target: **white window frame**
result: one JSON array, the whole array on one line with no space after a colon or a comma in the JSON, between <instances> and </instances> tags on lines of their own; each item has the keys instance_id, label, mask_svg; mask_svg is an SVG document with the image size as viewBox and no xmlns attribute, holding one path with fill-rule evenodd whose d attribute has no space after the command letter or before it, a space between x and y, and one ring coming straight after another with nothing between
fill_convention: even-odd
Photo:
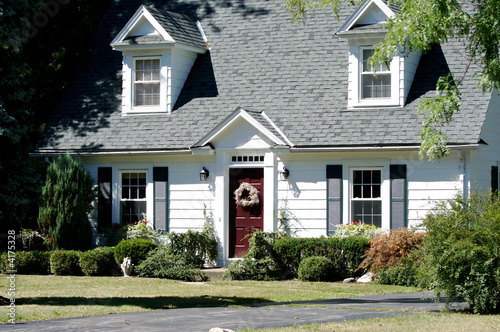
<instances>
[{"instance_id":1,"label":"white window frame","mask_svg":"<svg viewBox=\"0 0 500 332\"><path fill-rule=\"evenodd\" d=\"M126 169L118 171L118 198L117 202L118 208L118 215L119 223L122 223L122 202L129 201L145 202L146 208L145 213L148 217L149 203L151 200L151 193L149 189L150 185L150 174L148 169ZM145 198L141 199L124 199L122 195L123 195L122 191L123 185L123 174L127 173L144 173L146 176Z\"/></svg>"},{"instance_id":2,"label":"white window frame","mask_svg":"<svg viewBox=\"0 0 500 332\"><path fill-rule=\"evenodd\" d=\"M380 201L380 208L381 212L380 221L380 226L383 226L384 209L383 208L384 203L383 186L384 180L383 167L352 167L349 171L349 182L350 186L349 195L349 212L350 210L349 219L349 223L358 222L358 220L354 220L353 202L372 201ZM378 198L364 198L354 197L354 171L376 171L380 172L380 190Z\"/></svg>"},{"instance_id":3,"label":"white window frame","mask_svg":"<svg viewBox=\"0 0 500 332\"><path fill-rule=\"evenodd\" d=\"M374 49L374 45L380 40L375 40L370 43L363 42L356 40L349 40L349 69L348 104L348 108L353 109L359 108L394 107L402 107L403 106L404 95L401 95L400 86L401 65L402 67L401 59L399 55L394 56L386 73L391 73L391 98L362 98L362 80L361 78L363 70L363 50Z\"/></svg>"},{"instance_id":4,"label":"white window frame","mask_svg":"<svg viewBox=\"0 0 500 332\"><path fill-rule=\"evenodd\" d=\"M151 50L135 50L131 51L123 51L122 88L122 115L137 115L163 113L170 113L170 108L171 63L171 54L170 50L163 50L159 51ZM136 60L143 60L145 59L160 59L160 104L148 106L135 106L134 100L135 94L134 88Z\"/></svg>"},{"instance_id":5,"label":"white window frame","mask_svg":"<svg viewBox=\"0 0 500 332\"><path fill-rule=\"evenodd\" d=\"M132 66L133 64L132 75L132 105L134 109L139 108L156 108L160 107L161 103L161 71L162 65L161 56L150 56L146 57L139 56L133 57ZM137 105L136 94L136 86L140 84L159 84L159 89L158 104L146 105ZM137 61L147 61L149 60L158 60L159 62L158 76L158 80L144 81L136 81L137 67Z\"/></svg>"},{"instance_id":6,"label":"white window frame","mask_svg":"<svg viewBox=\"0 0 500 332\"><path fill-rule=\"evenodd\" d=\"M390 69L390 64L388 67L384 64L379 64L375 71L364 71L365 60L364 53L366 51L371 51L372 54L375 48L371 47L360 47L359 76L359 100L364 101L374 101L387 100L387 101L391 100L392 94L392 76L393 74ZM363 82L363 76L373 76L377 77L378 75L382 76L383 75L390 75L391 81L389 93L390 95L386 97L364 97L363 94L364 89ZM381 66L386 68L386 70L382 70ZM373 67L368 63L366 64L371 67Z\"/></svg>"}]
</instances>

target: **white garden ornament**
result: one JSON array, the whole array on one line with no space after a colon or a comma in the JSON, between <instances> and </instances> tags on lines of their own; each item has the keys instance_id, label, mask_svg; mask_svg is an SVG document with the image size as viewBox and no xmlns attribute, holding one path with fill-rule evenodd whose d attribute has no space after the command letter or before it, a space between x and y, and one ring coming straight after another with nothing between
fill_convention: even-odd
<instances>
[{"instance_id":1,"label":"white garden ornament","mask_svg":"<svg viewBox=\"0 0 500 332\"><path fill-rule=\"evenodd\" d=\"M121 267L125 277L130 277L134 268L134 264L132 264L132 261L130 257L125 257L121 265Z\"/></svg>"},{"instance_id":2,"label":"white garden ornament","mask_svg":"<svg viewBox=\"0 0 500 332\"><path fill-rule=\"evenodd\" d=\"M243 182L238 189L234 191L234 197L237 205L240 205L244 207L250 207L259 204L258 190L249 183Z\"/></svg>"}]
</instances>

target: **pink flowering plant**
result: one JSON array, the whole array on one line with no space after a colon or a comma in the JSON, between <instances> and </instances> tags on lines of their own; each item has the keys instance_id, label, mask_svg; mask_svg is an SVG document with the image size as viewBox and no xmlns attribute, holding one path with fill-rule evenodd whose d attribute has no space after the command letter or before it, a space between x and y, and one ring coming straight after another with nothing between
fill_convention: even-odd
<instances>
[{"instance_id":1,"label":"pink flowering plant","mask_svg":"<svg viewBox=\"0 0 500 332\"><path fill-rule=\"evenodd\" d=\"M374 238L377 235L385 234L386 230L375 226L358 221L359 222L352 222L350 225L349 223L337 225L337 231L331 236L338 238L357 237L361 237L370 240Z\"/></svg>"}]
</instances>

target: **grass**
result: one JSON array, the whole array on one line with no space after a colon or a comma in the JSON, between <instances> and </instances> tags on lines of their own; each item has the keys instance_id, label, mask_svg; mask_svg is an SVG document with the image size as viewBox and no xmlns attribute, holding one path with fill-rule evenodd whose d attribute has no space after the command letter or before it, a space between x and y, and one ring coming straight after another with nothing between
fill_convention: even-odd
<instances>
[{"instance_id":1,"label":"grass","mask_svg":"<svg viewBox=\"0 0 500 332\"><path fill-rule=\"evenodd\" d=\"M243 330L249 332L296 332L300 331L309 332L367 332L396 332L394 331L417 332L468 331L500 331L500 315L478 315L454 313L441 313L437 314L427 313L422 314L384 318L374 318L370 319L353 321L342 323L314 324L302 326L296 326L281 328L277 328L250 330Z\"/></svg>"},{"instance_id":2,"label":"grass","mask_svg":"<svg viewBox=\"0 0 500 332\"><path fill-rule=\"evenodd\" d=\"M371 295L418 291L414 288L368 284L317 283L294 281L277 281L273 282L255 281L232 281L197 283L186 283L164 279L151 278L91 277L18 275L16 279L16 322L103 314L141 311L174 308L226 306L240 306L262 302L284 302ZM4 281L0 286L3 297L8 298L8 280L3 276ZM2 316L0 323L7 322L8 317Z\"/></svg>"}]
</instances>

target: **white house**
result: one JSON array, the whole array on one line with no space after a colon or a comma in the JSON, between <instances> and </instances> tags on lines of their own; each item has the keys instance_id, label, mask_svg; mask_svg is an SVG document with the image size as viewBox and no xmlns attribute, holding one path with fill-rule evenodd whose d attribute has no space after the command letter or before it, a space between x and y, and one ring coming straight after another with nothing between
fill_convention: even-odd
<instances>
[{"instance_id":1,"label":"white house","mask_svg":"<svg viewBox=\"0 0 500 332\"><path fill-rule=\"evenodd\" d=\"M222 251L218 264L223 265L247 250L246 235L256 229L272 231L277 229L277 215L282 208L293 216L291 224L299 236L325 236L335 231L338 224L361 221L385 228L416 227L437 201L451 198L458 192L467 195L475 189L498 188L498 170L500 159L500 97L498 91L484 94L477 90L476 68L470 68L460 89L462 96L461 110L446 129L451 155L433 163L418 158L422 122L416 111L422 100L434 96L437 77L448 74L462 75L468 62L462 45L455 41L435 46L429 53L395 57L389 66L379 66L376 76L366 61L386 32L383 22L399 9L383 0L368 0L358 7L345 6L337 19L328 11L312 14L304 24L294 24L280 0L211 1L181 0L148 2L120 0L112 3L79 68L39 142L36 152L43 155L76 154L94 176L99 187L98 207L92 220L96 244L100 241L100 230L115 223L137 222L144 212L156 229L177 232L202 228L204 204L214 220ZM246 182L258 191L258 196L247 207L236 203L234 191Z\"/></svg>"}]
</instances>

